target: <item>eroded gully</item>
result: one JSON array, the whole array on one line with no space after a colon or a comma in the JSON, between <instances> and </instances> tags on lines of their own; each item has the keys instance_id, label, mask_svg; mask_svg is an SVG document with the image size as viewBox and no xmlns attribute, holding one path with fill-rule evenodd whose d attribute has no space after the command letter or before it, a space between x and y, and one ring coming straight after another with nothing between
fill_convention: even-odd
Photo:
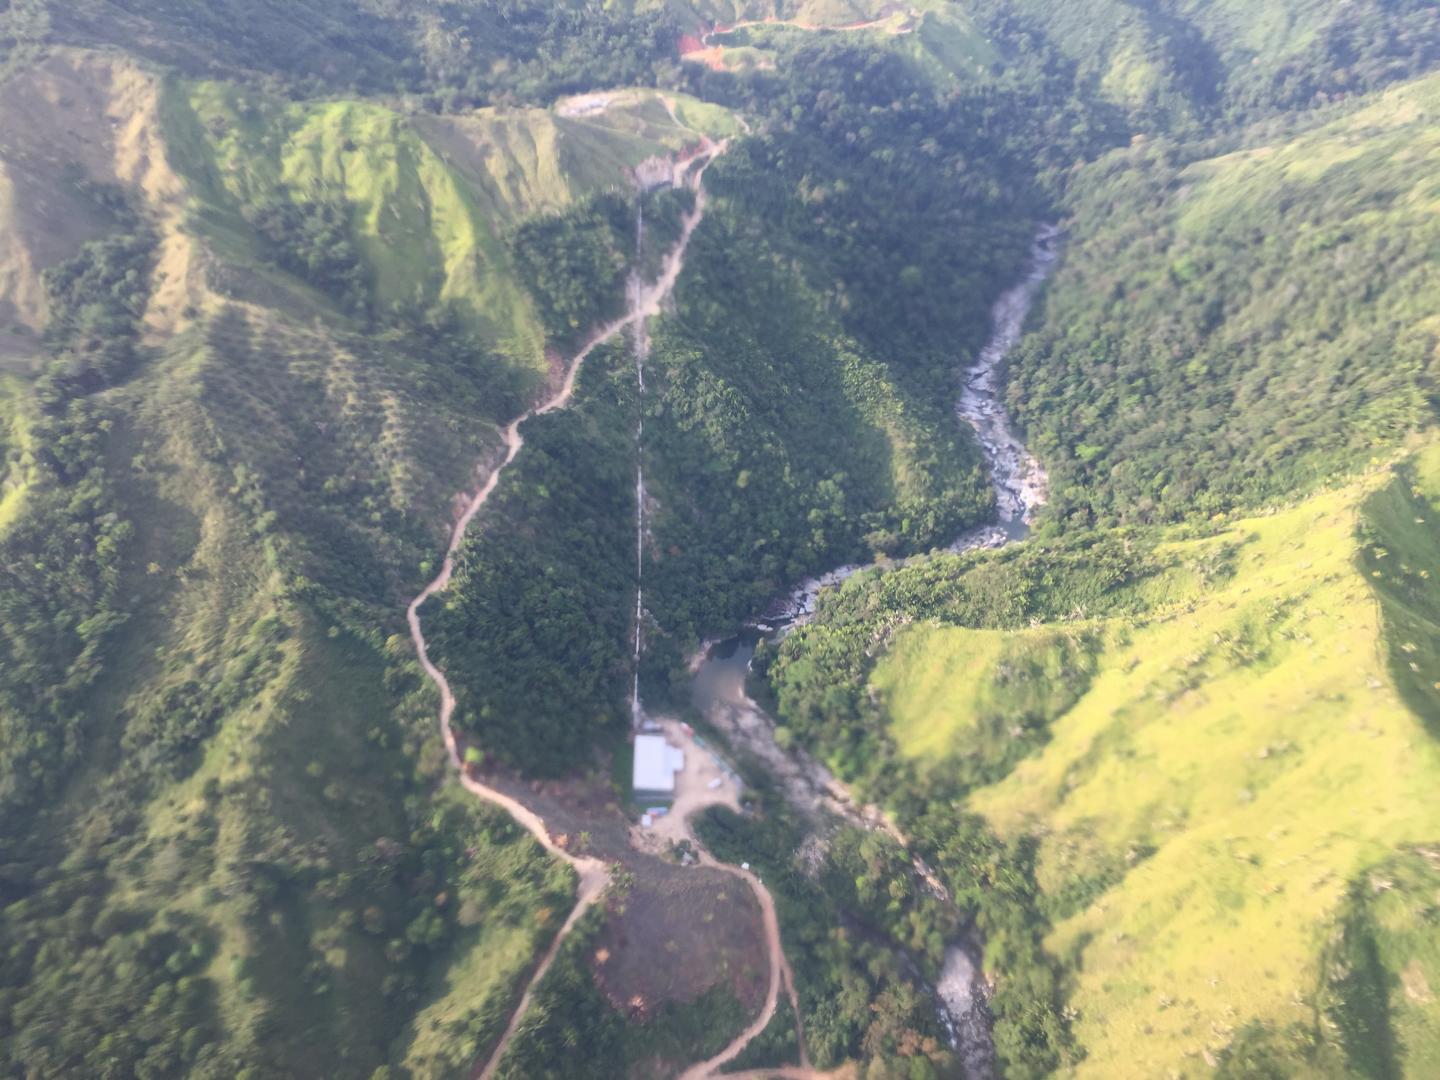
<instances>
[{"instance_id":1,"label":"eroded gully","mask_svg":"<svg viewBox=\"0 0 1440 1080\"><path fill-rule=\"evenodd\" d=\"M818 594L868 567L850 564L802 582L749 624L746 635L703 648L691 659L693 703L737 748L763 764L794 807L822 833L826 822L843 821L866 828L884 828L904 845L906 838L876 808L859 805L845 786L821 764L802 751L780 749L774 738L775 722L747 695L745 683L756 638L761 634L778 635L812 617ZM950 552L999 547L1025 535L1036 510L1046 502L1046 474L1013 431L998 392L999 366L1019 339L1033 300L1059 258L1060 234L1052 225L1038 231L1024 277L996 301L992 311L992 334L973 366L964 371L955 415L974 430L991 472L999 522L969 530L948 547ZM994 1075L994 1053L986 983L977 942L971 934L949 945L935 993L941 1022L969 1077ZM943 885L923 861L914 857L914 874L931 893L947 899Z\"/></svg>"}]
</instances>

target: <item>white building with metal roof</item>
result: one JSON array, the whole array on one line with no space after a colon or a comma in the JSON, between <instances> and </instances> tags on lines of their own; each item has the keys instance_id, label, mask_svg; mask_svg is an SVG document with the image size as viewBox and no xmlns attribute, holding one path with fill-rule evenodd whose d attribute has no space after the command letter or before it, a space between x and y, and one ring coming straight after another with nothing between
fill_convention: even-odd
<instances>
[{"instance_id":1,"label":"white building with metal roof","mask_svg":"<svg viewBox=\"0 0 1440 1080\"><path fill-rule=\"evenodd\" d=\"M676 784L675 775L684 769L685 762L684 751L669 744L661 734L638 734L635 739L632 787L636 800L673 797Z\"/></svg>"}]
</instances>

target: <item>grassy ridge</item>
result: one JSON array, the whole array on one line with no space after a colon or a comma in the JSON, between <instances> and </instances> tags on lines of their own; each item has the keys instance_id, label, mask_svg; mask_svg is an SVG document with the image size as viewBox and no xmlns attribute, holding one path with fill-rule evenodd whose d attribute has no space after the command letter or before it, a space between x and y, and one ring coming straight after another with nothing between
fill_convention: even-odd
<instances>
[{"instance_id":1,"label":"grassy ridge","mask_svg":"<svg viewBox=\"0 0 1440 1080\"><path fill-rule=\"evenodd\" d=\"M409 119L383 106L363 102L284 103L225 83L173 84L166 108L176 166L206 199L199 220L232 257L255 259L246 213L268 203L332 201L341 206L364 272L370 309L383 317L396 312L445 310L532 376L543 371L544 333L528 293L516 282L505 244L507 232L526 216L558 210L584 194L620 185L627 168L695 140L695 132L675 122L655 95L635 92L613 109L576 117L538 109L488 110L465 117ZM710 127L723 121L715 112L692 102L685 114Z\"/></svg>"},{"instance_id":2,"label":"grassy ridge","mask_svg":"<svg viewBox=\"0 0 1440 1080\"><path fill-rule=\"evenodd\" d=\"M912 761L929 787L974 774L971 757L989 752L1009 775L971 791L963 803L1005 842L1031 844L1036 897L1053 924L1044 944L1064 972L1081 1075L1111 1075L1119 1069L1194 1074L1204 1058L1241 1070L1265 1059L1287 1076L1304 1070L1371 1075L1422 1075L1439 1048L1425 1007L1435 960L1419 929L1430 924L1428 881L1440 819L1432 795L1440 769L1433 728L1440 660L1434 649L1440 449L1430 448L1352 483L1263 516L1239 519L1200 539L1168 538L1136 558L1156 568L1122 590L1124 614L1075 600L1066 610L1067 576L1054 573L1047 588L1063 615L1035 628L967 629L942 613L964 611L947 600L934 610L943 617L894 626L908 577L920 593L944 597L945 565L912 568L848 585L816 624L788 641L775 670L784 720L799 722L802 685L859 685L903 760ZM872 670L836 668L832 644L851 622L866 641L883 643ZM1367 989L1353 984L1360 954L1377 956ZM1029 753L1016 763L994 747L1008 737ZM955 589L984 569L985 559L969 571L954 563ZM854 758L831 758L854 773Z\"/></svg>"}]
</instances>

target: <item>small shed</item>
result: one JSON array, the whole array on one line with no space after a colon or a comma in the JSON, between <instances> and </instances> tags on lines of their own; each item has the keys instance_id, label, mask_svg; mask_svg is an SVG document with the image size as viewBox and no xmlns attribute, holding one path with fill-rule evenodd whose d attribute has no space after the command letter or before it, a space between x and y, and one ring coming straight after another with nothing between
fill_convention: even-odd
<instances>
[{"instance_id":1,"label":"small shed","mask_svg":"<svg viewBox=\"0 0 1440 1080\"><path fill-rule=\"evenodd\" d=\"M662 735L641 733L635 738L632 786L636 800L673 797L675 789L675 775L684 769L684 751L669 744Z\"/></svg>"}]
</instances>

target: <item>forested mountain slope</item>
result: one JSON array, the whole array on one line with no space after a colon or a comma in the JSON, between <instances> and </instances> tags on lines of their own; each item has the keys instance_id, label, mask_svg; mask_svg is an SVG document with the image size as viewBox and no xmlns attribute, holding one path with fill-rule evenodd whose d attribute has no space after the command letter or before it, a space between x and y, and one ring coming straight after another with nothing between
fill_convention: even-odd
<instances>
[{"instance_id":1,"label":"forested mountain slope","mask_svg":"<svg viewBox=\"0 0 1440 1080\"><path fill-rule=\"evenodd\" d=\"M915 0L422 0L0 0L0 1073L30 1076L471 1076L490 1057L549 943L565 943L501 1063L501 1076L668 1075L723 1048L766 998L763 897L773 898L793 975L735 1067L853 1065L864 1077L954 1075L961 1069L936 987L971 919L996 986L979 1023L1003 1074L1431 1075L1437 1068L1435 721L1440 712L1436 409L1437 7L1417 0ZM807 575L870 559L890 568L855 579L779 646L763 645L753 695L779 710L772 750L807 769L809 750L894 819L796 806L763 760L736 749L715 769L744 793L697 828L717 861L753 865L757 890L695 860L700 840L644 854L626 741L634 714L693 721L690 665L702 640L730 634ZM1036 535L1001 552L930 556L995 510L987 457L951 405L1043 223L1062 223L1066 254L1006 372L1008 408L1053 481ZM460 504L505 458L504 426L557 390L578 348L624 311L674 250L700 189L705 208L641 357L633 326L590 354L568 407L537 416L457 552L455 580L421 607L431 654L453 685L466 770L513 793L539 827L471 798L455 782L404 613L438 564ZM610 889L568 940L575 877L550 851L603 854Z\"/></svg>"},{"instance_id":2,"label":"forested mountain slope","mask_svg":"<svg viewBox=\"0 0 1440 1080\"><path fill-rule=\"evenodd\" d=\"M664 9L632 14L620 7L581 0L556 4L538 0L470 0L457 4L431 0L402 4L387 0L309 0L294 4L270 0L229 0L198 5L181 0L18 0L0 11L0 49L19 61L48 44L111 47L197 75L263 74L315 97L331 92L435 94L455 104L483 104L500 95L547 103L559 95L585 89L652 83L657 62L668 57L677 25Z\"/></svg>"},{"instance_id":3,"label":"forested mountain slope","mask_svg":"<svg viewBox=\"0 0 1440 1080\"><path fill-rule=\"evenodd\" d=\"M1078 5L1050 0L1021 0L1006 7L1045 35L1077 64L1077 77L1086 92L1132 112L1144 130L1191 127L1223 117L1233 121L1290 110L1310 108L1330 100L1369 91L1428 70L1440 57L1440 15L1431 4L1404 0L1277 0L1266 4L1232 0L1103 0Z\"/></svg>"},{"instance_id":4,"label":"forested mountain slope","mask_svg":"<svg viewBox=\"0 0 1440 1080\"><path fill-rule=\"evenodd\" d=\"M1070 255L1045 303L1042 322L1009 363L1009 401L1055 478L1052 514L1069 523L1166 520L1262 503L1362 465L1373 452L1433 423L1440 327L1436 320L1437 171L1440 167L1440 80L1431 77L1395 88L1332 121L1302 132L1251 130L1238 150L1148 142L1106 156L1073 177L1065 207L1073 222Z\"/></svg>"},{"instance_id":5,"label":"forested mountain slope","mask_svg":"<svg viewBox=\"0 0 1440 1080\"><path fill-rule=\"evenodd\" d=\"M389 1061L426 1072L464 1066L497 1036L522 974L570 898L569 875L503 816L441 788L429 705L400 632L404 597L440 542L450 501L494 444L494 428L546 379L543 291L526 286L524 225L628 183L629 166L699 137L644 95L596 123L539 110L413 123L377 104L285 105L254 88L162 78L118 56L62 50L5 82L6 173L23 196L10 206L10 312L22 319L4 384L3 707L4 1052L7 1069L41 1075L97 1074L111 1068L153 1075L366 1074ZM587 305L620 302L615 266ZM89 208L80 233L50 232L76 206Z\"/></svg>"}]
</instances>

